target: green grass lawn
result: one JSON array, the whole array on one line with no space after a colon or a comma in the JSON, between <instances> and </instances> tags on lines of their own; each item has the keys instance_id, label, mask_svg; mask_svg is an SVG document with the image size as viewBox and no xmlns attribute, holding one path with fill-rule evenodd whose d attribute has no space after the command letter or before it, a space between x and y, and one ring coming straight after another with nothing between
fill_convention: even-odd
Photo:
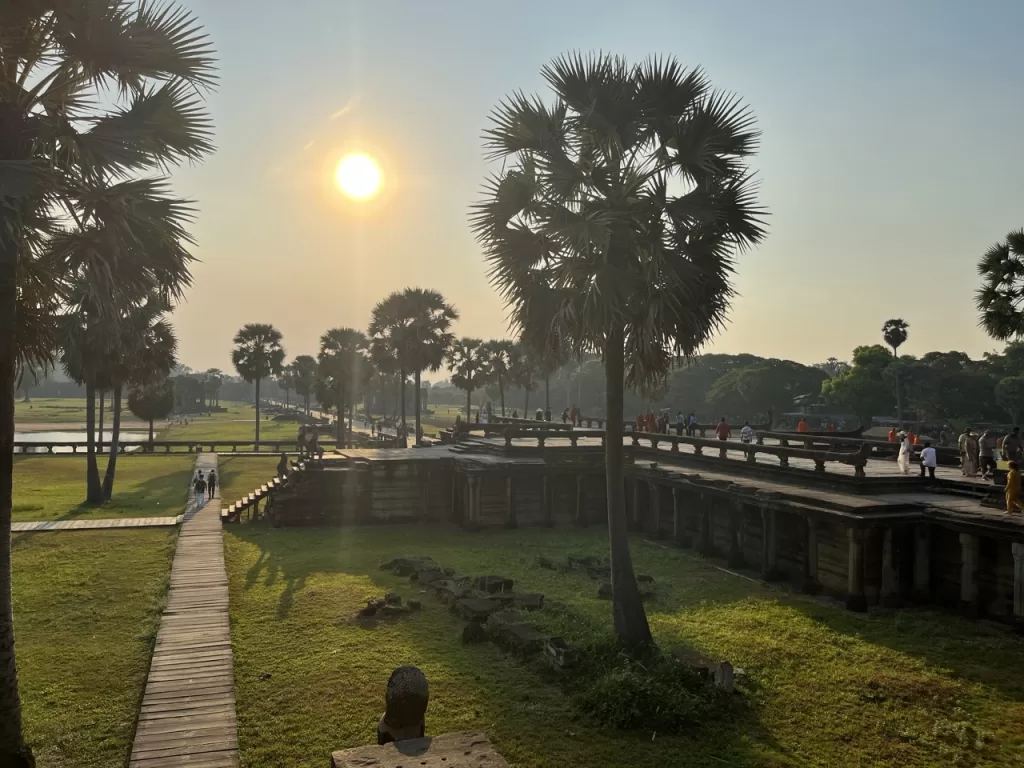
<instances>
[{"instance_id":1,"label":"green grass lawn","mask_svg":"<svg viewBox=\"0 0 1024 768\"><path fill-rule=\"evenodd\" d=\"M280 456L233 456L229 453L220 453L218 457L218 473L220 480L220 493L222 506L225 507L264 484L274 476Z\"/></svg>"},{"instance_id":2,"label":"green grass lawn","mask_svg":"<svg viewBox=\"0 0 1024 768\"><path fill-rule=\"evenodd\" d=\"M303 530L240 526L226 533L242 765L253 768L323 764L332 749L373 742L388 676L399 665L412 662L423 669L432 683L427 732L485 729L514 768L713 766L1017 766L1024 760L1024 641L1004 631L932 611L861 617L810 599L772 590L655 544L634 542L637 570L655 576L660 597L647 608L655 637L664 648L687 643L745 669L740 714L734 723L714 724L688 736L610 731L581 720L563 693L532 665L521 663L490 645L462 646L458 640L463 624L429 594L419 615L366 628L352 619L367 597L395 589L405 596L420 596L410 583L378 569L379 563L400 555L428 555L467 574L499 573L515 579L519 589L540 591L564 606L548 607L531 617L542 629L581 642L609 635L610 605L596 597L595 584L582 575L557 573L534 566L535 555L605 554L604 532L533 530L470 533L444 528L396 527Z\"/></svg>"},{"instance_id":3,"label":"green grass lawn","mask_svg":"<svg viewBox=\"0 0 1024 768\"><path fill-rule=\"evenodd\" d=\"M30 521L162 516L177 515L183 511L195 458L188 455L147 456L126 454L117 458L113 500L98 506L86 505L86 457L82 455L41 455L16 457L14 466L13 521ZM106 469L106 456L99 458L101 478Z\"/></svg>"},{"instance_id":4,"label":"green grass lawn","mask_svg":"<svg viewBox=\"0 0 1024 768\"><path fill-rule=\"evenodd\" d=\"M17 401L15 405L15 417L16 423L26 424L33 423L39 424L80 423L84 429L86 417L86 398L35 398L28 402ZM134 428L140 422L125 408L122 418L122 422L131 422ZM108 394L106 414L104 418L105 426L109 430L110 418L109 414L110 400Z\"/></svg>"},{"instance_id":5,"label":"green grass lawn","mask_svg":"<svg viewBox=\"0 0 1024 768\"><path fill-rule=\"evenodd\" d=\"M15 535L13 551L13 591L17 655L26 737L34 749L39 768L106 768L126 765L132 742L136 713L146 679L152 647L167 586L175 533L157 530L114 530Z\"/></svg>"},{"instance_id":6,"label":"green grass lawn","mask_svg":"<svg viewBox=\"0 0 1024 768\"><path fill-rule=\"evenodd\" d=\"M221 440L232 441L255 440L256 413L253 404L222 403L228 410L223 413L214 413L207 416L189 416L190 424L172 425L160 431L159 440ZM263 413L260 427L261 439L295 439L298 429L297 421L275 421Z\"/></svg>"}]
</instances>

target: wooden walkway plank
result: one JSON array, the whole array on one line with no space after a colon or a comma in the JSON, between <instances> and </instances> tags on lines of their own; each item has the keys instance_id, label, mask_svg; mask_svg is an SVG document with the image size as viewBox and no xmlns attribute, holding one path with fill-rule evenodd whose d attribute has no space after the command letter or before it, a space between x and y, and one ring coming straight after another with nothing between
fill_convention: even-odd
<instances>
[{"instance_id":1,"label":"wooden walkway plank","mask_svg":"<svg viewBox=\"0 0 1024 768\"><path fill-rule=\"evenodd\" d=\"M17 522L12 523L12 532L33 532L106 529L119 528L175 527L179 522L182 516L161 516L159 517L125 518L74 520L60 520Z\"/></svg>"},{"instance_id":2,"label":"wooden walkway plank","mask_svg":"<svg viewBox=\"0 0 1024 768\"><path fill-rule=\"evenodd\" d=\"M183 520L171 572L169 591L140 708L129 768L235 768L239 766L232 655L228 609L228 586L224 559L219 497L198 508L191 502ZM204 453L197 458L196 469L206 473L217 466L216 454Z\"/></svg>"}]
</instances>

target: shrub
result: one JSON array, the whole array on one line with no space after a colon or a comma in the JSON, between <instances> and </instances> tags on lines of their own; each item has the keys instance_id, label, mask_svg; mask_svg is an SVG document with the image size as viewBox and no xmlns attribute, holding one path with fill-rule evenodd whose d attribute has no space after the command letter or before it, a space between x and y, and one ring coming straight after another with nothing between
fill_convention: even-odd
<instances>
[{"instance_id":1,"label":"shrub","mask_svg":"<svg viewBox=\"0 0 1024 768\"><path fill-rule=\"evenodd\" d=\"M620 729L640 729L677 734L728 714L731 709L729 697L679 659L655 648L638 655L612 643L600 643L583 650L581 664L565 679L576 707L605 726Z\"/></svg>"}]
</instances>

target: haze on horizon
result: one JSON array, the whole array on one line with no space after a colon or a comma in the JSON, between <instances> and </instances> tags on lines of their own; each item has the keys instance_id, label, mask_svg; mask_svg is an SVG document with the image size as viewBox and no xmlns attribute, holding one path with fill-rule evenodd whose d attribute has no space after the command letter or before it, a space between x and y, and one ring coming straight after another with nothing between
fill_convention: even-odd
<instances>
[{"instance_id":1,"label":"haze on horizon","mask_svg":"<svg viewBox=\"0 0 1024 768\"><path fill-rule=\"evenodd\" d=\"M316 353L319 335L333 325L365 328L373 304L393 290L415 285L440 290L462 313L456 333L488 338L506 336L505 313L468 226L467 213L488 171L479 141L492 106L516 89L548 96L538 70L553 57L568 50L606 50L635 62L652 54L675 55L685 67L703 66L716 87L734 90L754 112L764 136L754 166L761 180L761 201L770 212L768 240L740 258L730 324L704 351L761 354L812 363L833 356L847 359L854 345L879 342L883 320L898 316L910 322L910 338L901 353L959 349L975 356L1002 347L979 330L973 302L977 260L987 247L1024 223L1024 147L1018 137L1024 121L1024 72L1017 61L1017 32L1024 24L1024 4L992 0L971 4L912 0L891 5L877 0L840 6L807 1L706 3L648 0L629 6L607 2L521 2L515 8L460 0L436 3L299 0L288 4L251 0L244 10L222 0L184 0L211 34L220 62L221 83L210 101L218 151L201 165L175 174L176 191L197 201L195 285L174 314L182 361L193 368L230 370L231 338L247 322L271 322L282 331L288 356ZM369 152L384 172L381 192L370 203L352 203L333 184L338 159L347 152Z\"/></svg>"}]
</instances>

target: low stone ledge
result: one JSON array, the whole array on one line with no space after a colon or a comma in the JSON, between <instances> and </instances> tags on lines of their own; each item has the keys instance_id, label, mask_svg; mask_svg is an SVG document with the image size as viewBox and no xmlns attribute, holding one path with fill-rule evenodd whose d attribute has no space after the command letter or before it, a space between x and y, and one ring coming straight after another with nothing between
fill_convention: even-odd
<instances>
[{"instance_id":1,"label":"low stone ledge","mask_svg":"<svg viewBox=\"0 0 1024 768\"><path fill-rule=\"evenodd\" d=\"M494 748L487 737L482 732L456 732L442 735L390 743L382 746L372 745L336 751L331 754L331 768L413 768L509 768L508 764Z\"/></svg>"}]
</instances>

